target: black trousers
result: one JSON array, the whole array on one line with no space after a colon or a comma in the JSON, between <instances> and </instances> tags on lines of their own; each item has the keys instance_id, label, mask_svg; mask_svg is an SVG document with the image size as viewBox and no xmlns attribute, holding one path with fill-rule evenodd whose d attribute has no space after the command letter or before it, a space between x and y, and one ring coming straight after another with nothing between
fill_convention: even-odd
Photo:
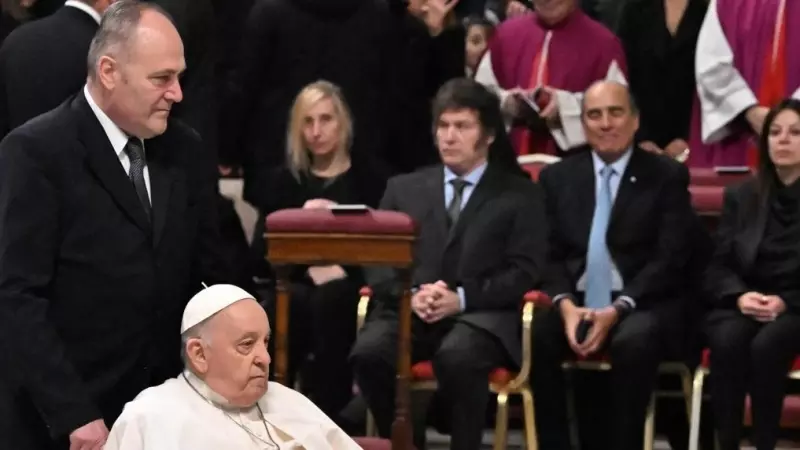
<instances>
[{"instance_id":1,"label":"black trousers","mask_svg":"<svg viewBox=\"0 0 800 450\"><path fill-rule=\"evenodd\" d=\"M662 327L657 313L649 311L635 311L618 324L611 332L606 344L613 366L609 373L573 371L573 388L581 450L641 450L644 437L643 432L647 406L657 382L658 370L664 351ZM571 353L565 334L563 321L557 309L538 312L534 317L534 333L532 378L540 450L566 450L571 448L567 408L567 390L565 374L560 365Z\"/></svg>"},{"instance_id":2,"label":"black trousers","mask_svg":"<svg viewBox=\"0 0 800 450\"><path fill-rule=\"evenodd\" d=\"M800 316L790 313L785 313L772 322L761 323L743 315L737 310L714 310L709 314L706 324L706 331L711 357L711 371L709 377L712 408L721 450L739 449L742 436L745 394L749 392L751 397L753 425L752 441L757 450L774 450L778 439L783 400L788 382L787 375L793 360L800 350Z\"/></svg>"},{"instance_id":3,"label":"black trousers","mask_svg":"<svg viewBox=\"0 0 800 450\"><path fill-rule=\"evenodd\" d=\"M290 287L289 328L288 385L294 385L294 375L298 373L302 374L302 390L325 414L338 423L339 419L338 414L348 403L352 397L353 378L348 356L356 335L356 314L359 297L358 293L361 283L355 280L346 279L334 281L318 286L307 283L292 283ZM274 318L274 305L268 307L270 318ZM306 365L309 354L313 354L313 359Z\"/></svg>"},{"instance_id":4,"label":"black trousers","mask_svg":"<svg viewBox=\"0 0 800 450\"><path fill-rule=\"evenodd\" d=\"M431 325L426 324L414 317L412 336L412 362L431 360L438 383L437 395L448 406L451 429L451 448L459 450L480 450L485 420L485 412L489 402L488 375L495 368L512 364L505 349L497 338L485 330L452 319ZM375 418L379 433L383 437L389 437L394 416L398 325L396 312L376 310L359 335L351 354L356 381ZM416 448L424 448L424 430L415 430Z\"/></svg>"}]
</instances>

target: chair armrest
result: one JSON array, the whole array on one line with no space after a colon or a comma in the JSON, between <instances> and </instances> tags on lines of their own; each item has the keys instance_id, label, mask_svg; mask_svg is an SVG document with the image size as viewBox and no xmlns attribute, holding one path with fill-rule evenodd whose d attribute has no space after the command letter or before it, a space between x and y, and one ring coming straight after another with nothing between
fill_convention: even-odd
<instances>
[{"instance_id":1,"label":"chair armrest","mask_svg":"<svg viewBox=\"0 0 800 450\"><path fill-rule=\"evenodd\" d=\"M373 294L372 289L368 286L364 286L360 289L359 294L360 298L358 303L357 312L357 330L360 330L363 326L366 319L367 314L368 310L369 302Z\"/></svg>"},{"instance_id":2,"label":"chair armrest","mask_svg":"<svg viewBox=\"0 0 800 450\"><path fill-rule=\"evenodd\" d=\"M549 308L553 306L553 302L551 298L545 293L541 291L534 290L526 293L523 298L523 305L528 304L533 304L534 307L543 308Z\"/></svg>"}]
</instances>

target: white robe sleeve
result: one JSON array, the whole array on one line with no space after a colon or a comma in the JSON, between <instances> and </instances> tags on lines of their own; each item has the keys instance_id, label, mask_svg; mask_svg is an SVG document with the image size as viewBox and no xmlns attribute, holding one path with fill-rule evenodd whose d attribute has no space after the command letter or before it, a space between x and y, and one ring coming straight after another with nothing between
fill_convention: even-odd
<instances>
[{"instance_id":1,"label":"white robe sleeve","mask_svg":"<svg viewBox=\"0 0 800 450\"><path fill-rule=\"evenodd\" d=\"M795 100L800 100L800 88L799 88L792 94L792 98L797 99Z\"/></svg>"},{"instance_id":2,"label":"white robe sleeve","mask_svg":"<svg viewBox=\"0 0 800 450\"><path fill-rule=\"evenodd\" d=\"M490 51L487 51L484 55L480 62L475 75L475 80L493 92L499 97L501 106L505 102L509 94L509 91L502 88L497 79L492 64ZM504 116L507 130L510 127L512 118Z\"/></svg>"},{"instance_id":3,"label":"white robe sleeve","mask_svg":"<svg viewBox=\"0 0 800 450\"><path fill-rule=\"evenodd\" d=\"M558 107L558 111L560 122L560 128L551 128L551 134L556 142L560 149L566 151L585 144L586 140L581 119L583 94L582 92L571 92L563 90L556 90L556 100ZM627 85L627 80L617 61L613 60L609 66L605 79L607 81L614 81L622 84Z\"/></svg>"},{"instance_id":4,"label":"white robe sleeve","mask_svg":"<svg viewBox=\"0 0 800 450\"><path fill-rule=\"evenodd\" d=\"M102 450L145 450L144 440L143 439L144 431L140 425L138 420L131 421L123 414L115 423L110 431L109 436Z\"/></svg>"},{"instance_id":5,"label":"white robe sleeve","mask_svg":"<svg viewBox=\"0 0 800 450\"><path fill-rule=\"evenodd\" d=\"M702 117L701 121L702 139L705 144L720 141L730 133L728 124L748 108L759 102L745 80L734 66L734 54L724 34L717 12L717 0L711 0L698 37L695 64L696 77Z\"/></svg>"}]
</instances>

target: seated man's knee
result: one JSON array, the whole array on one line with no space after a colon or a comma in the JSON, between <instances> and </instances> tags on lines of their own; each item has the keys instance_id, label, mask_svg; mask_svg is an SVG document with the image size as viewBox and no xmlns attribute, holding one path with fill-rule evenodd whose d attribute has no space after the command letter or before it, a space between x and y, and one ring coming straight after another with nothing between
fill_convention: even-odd
<instances>
[{"instance_id":1,"label":"seated man's knee","mask_svg":"<svg viewBox=\"0 0 800 450\"><path fill-rule=\"evenodd\" d=\"M635 313L624 319L618 326L616 332L610 339L609 351L613 362L617 363L643 361L650 359L660 360L660 354L661 326L655 314L643 313Z\"/></svg>"},{"instance_id":2,"label":"seated man's knee","mask_svg":"<svg viewBox=\"0 0 800 450\"><path fill-rule=\"evenodd\" d=\"M358 372L365 368L373 367L377 365L382 365L390 368L394 367L396 359L396 340L391 337L372 332L366 327L363 332L358 335L351 351L349 358L355 372Z\"/></svg>"},{"instance_id":3,"label":"seated man's knee","mask_svg":"<svg viewBox=\"0 0 800 450\"><path fill-rule=\"evenodd\" d=\"M432 362L437 378L444 378L452 376L458 376L459 373L474 370L476 365L476 360L481 357L475 354L475 351L467 346L465 342L443 342L442 346L437 350L433 357Z\"/></svg>"}]
</instances>

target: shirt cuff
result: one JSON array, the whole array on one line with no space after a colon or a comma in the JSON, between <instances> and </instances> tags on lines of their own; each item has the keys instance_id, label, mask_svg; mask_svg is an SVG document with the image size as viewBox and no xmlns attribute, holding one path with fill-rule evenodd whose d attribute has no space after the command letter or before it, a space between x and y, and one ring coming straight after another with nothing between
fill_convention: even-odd
<instances>
[{"instance_id":1,"label":"shirt cuff","mask_svg":"<svg viewBox=\"0 0 800 450\"><path fill-rule=\"evenodd\" d=\"M456 291L459 298L460 304L460 309L462 312L465 311L466 306L465 297L465 292L463 287L457 287L457 291Z\"/></svg>"},{"instance_id":2,"label":"shirt cuff","mask_svg":"<svg viewBox=\"0 0 800 450\"><path fill-rule=\"evenodd\" d=\"M563 294L559 294L554 297L552 302L553 306L557 307L559 303L563 300L568 299L572 299L572 295L567 293L561 293Z\"/></svg>"},{"instance_id":3,"label":"shirt cuff","mask_svg":"<svg viewBox=\"0 0 800 450\"><path fill-rule=\"evenodd\" d=\"M618 300L625 303L630 309L636 309L636 302L631 297L627 296L621 296L617 297L617 301Z\"/></svg>"}]
</instances>

